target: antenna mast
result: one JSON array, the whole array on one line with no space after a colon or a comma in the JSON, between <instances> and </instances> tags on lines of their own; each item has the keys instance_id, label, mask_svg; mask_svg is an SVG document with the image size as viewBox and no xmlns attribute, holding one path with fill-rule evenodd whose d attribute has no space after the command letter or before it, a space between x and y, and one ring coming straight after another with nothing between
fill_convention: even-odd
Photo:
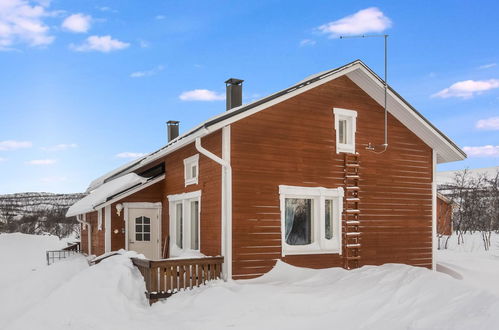
<instances>
[{"instance_id":1,"label":"antenna mast","mask_svg":"<svg viewBox=\"0 0 499 330\"><path fill-rule=\"evenodd\" d=\"M384 119L384 143L382 144L383 150L376 153L382 153L386 151L388 147L388 139L387 116L387 75L388 67L387 69L388 64L387 59L387 48L388 34L384 34L380 35L368 35L346 36L340 36L339 39L354 38L359 38L380 37L384 37L384 112L385 110ZM375 147L370 142L365 149L375 152Z\"/></svg>"}]
</instances>

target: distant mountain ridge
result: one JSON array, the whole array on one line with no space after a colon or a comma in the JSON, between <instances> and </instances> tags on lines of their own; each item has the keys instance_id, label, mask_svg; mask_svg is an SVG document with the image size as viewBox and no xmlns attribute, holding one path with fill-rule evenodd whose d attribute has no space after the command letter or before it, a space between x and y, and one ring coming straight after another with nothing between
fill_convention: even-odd
<instances>
[{"instance_id":1,"label":"distant mountain ridge","mask_svg":"<svg viewBox=\"0 0 499 330\"><path fill-rule=\"evenodd\" d=\"M40 192L26 192L24 193L17 193L0 195L0 232L20 232L30 234L44 234L48 233L61 237L65 237L74 234L78 234L78 227L75 217L66 218L65 215L68 208L87 194L82 193L76 193L64 194Z\"/></svg>"}]
</instances>

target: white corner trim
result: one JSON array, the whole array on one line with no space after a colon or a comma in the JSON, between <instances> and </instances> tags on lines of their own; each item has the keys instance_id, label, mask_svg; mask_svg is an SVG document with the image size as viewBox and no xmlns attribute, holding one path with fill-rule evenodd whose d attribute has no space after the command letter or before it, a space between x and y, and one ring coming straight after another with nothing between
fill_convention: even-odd
<instances>
[{"instance_id":1,"label":"white corner trim","mask_svg":"<svg viewBox=\"0 0 499 330\"><path fill-rule=\"evenodd\" d=\"M222 166L221 213L221 229L222 227L221 236L221 251L224 258L224 262L222 266L223 271L222 272L225 280L232 280L232 170L230 162L231 134L231 129L229 125L225 125L218 128L218 129L222 128L222 158L220 158L206 149L201 144L201 138L197 137L195 140L195 146L198 151L205 156L211 159Z\"/></svg>"},{"instance_id":2,"label":"white corner trim","mask_svg":"<svg viewBox=\"0 0 499 330\"><path fill-rule=\"evenodd\" d=\"M102 229L102 216L103 216L102 212L102 208L101 208L97 210L98 219L97 224L97 228L100 232Z\"/></svg>"},{"instance_id":3,"label":"white corner trim","mask_svg":"<svg viewBox=\"0 0 499 330\"><path fill-rule=\"evenodd\" d=\"M438 241L437 238L437 185L436 174L437 156L437 152L434 148L432 151L432 270L436 271L436 254Z\"/></svg>"},{"instance_id":4,"label":"white corner trim","mask_svg":"<svg viewBox=\"0 0 499 330\"><path fill-rule=\"evenodd\" d=\"M110 252L111 250L111 237L112 233L111 220L111 205L109 205L104 208L104 219L105 225L104 223L105 235L105 253Z\"/></svg>"}]
</instances>

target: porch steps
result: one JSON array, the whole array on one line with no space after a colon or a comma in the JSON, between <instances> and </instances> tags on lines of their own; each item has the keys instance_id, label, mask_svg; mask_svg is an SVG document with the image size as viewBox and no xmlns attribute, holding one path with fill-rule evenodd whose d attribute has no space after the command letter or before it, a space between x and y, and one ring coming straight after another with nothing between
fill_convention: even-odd
<instances>
[{"instance_id":1,"label":"porch steps","mask_svg":"<svg viewBox=\"0 0 499 330\"><path fill-rule=\"evenodd\" d=\"M343 233L343 268L350 269L358 268L360 266L361 236L360 227L361 223L359 218L360 216L360 210L359 208L360 198L359 194L360 190L360 166L359 153L351 154L344 153L344 181L345 195L343 209L342 227Z\"/></svg>"}]
</instances>

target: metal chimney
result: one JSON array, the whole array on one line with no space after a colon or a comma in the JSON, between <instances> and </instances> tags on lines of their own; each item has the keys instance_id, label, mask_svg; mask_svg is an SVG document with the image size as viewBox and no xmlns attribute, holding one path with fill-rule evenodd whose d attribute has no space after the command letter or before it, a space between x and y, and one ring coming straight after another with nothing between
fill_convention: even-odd
<instances>
[{"instance_id":1,"label":"metal chimney","mask_svg":"<svg viewBox=\"0 0 499 330\"><path fill-rule=\"evenodd\" d=\"M226 81L225 80L226 86L226 110L230 110L231 109L242 105L242 84L244 80L233 78L231 78Z\"/></svg>"},{"instance_id":2,"label":"metal chimney","mask_svg":"<svg viewBox=\"0 0 499 330\"><path fill-rule=\"evenodd\" d=\"M171 120L166 123L167 125L167 132L168 142L172 141L173 140L178 137L179 133L179 121L175 121Z\"/></svg>"}]
</instances>

